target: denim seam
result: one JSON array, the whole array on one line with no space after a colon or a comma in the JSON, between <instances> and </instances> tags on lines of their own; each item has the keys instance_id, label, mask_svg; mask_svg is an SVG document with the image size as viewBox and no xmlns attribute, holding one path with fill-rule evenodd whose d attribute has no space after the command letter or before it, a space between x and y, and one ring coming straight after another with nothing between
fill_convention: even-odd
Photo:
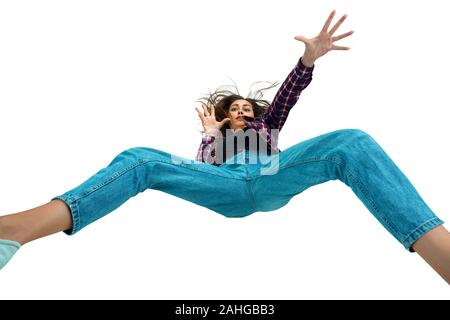
<instances>
[{"instance_id":1,"label":"denim seam","mask_svg":"<svg viewBox=\"0 0 450 320\"><path fill-rule=\"evenodd\" d=\"M163 160L145 160L144 163L153 161L158 162L166 163L168 164L177 166L178 165L181 167L191 170L204 173L209 174L220 177L225 178L239 180L241 181L244 180L243 178L239 177L228 176L222 175L204 170L199 169L188 166L183 163L178 164L176 165L169 161ZM204 163L206 165L211 165L212 167L212 164L208 164Z\"/></svg>"},{"instance_id":2,"label":"denim seam","mask_svg":"<svg viewBox=\"0 0 450 320\"><path fill-rule=\"evenodd\" d=\"M282 169L289 168L296 165L301 163L305 163L317 161L324 161L318 157L313 157L315 158L310 158L296 161L296 162L289 164L291 165L284 166L280 166L278 171L281 171ZM252 175L254 176L249 176L249 179L256 179L260 177L260 175Z\"/></svg>"},{"instance_id":3,"label":"denim seam","mask_svg":"<svg viewBox=\"0 0 450 320\"><path fill-rule=\"evenodd\" d=\"M411 232L402 240L402 244L405 246L408 244L409 240L410 237L418 230L427 224L436 220L436 222L440 222L441 221L438 217L434 217L427 220L420 225ZM436 224L435 226L437 226Z\"/></svg>"},{"instance_id":4,"label":"denim seam","mask_svg":"<svg viewBox=\"0 0 450 320\"><path fill-rule=\"evenodd\" d=\"M246 167L244 167L246 173L246 177L245 182L247 190L253 209L254 210L256 211L256 202L254 197L253 192L251 188L251 180L252 180L248 175L248 168Z\"/></svg>"},{"instance_id":5,"label":"denim seam","mask_svg":"<svg viewBox=\"0 0 450 320\"><path fill-rule=\"evenodd\" d=\"M240 177L227 176L218 174L215 173L202 170L201 170L183 165L184 164L180 164L181 167L192 170L193 171L201 172L206 174L210 174L216 176L224 178L237 180L241 181L246 180ZM164 161L160 161L166 163L174 165L172 163Z\"/></svg>"},{"instance_id":6,"label":"denim seam","mask_svg":"<svg viewBox=\"0 0 450 320\"><path fill-rule=\"evenodd\" d=\"M63 201L69 206L72 219L72 222L71 233L69 234L73 234L79 231L81 223L78 205L75 198L73 198L71 194L67 194L66 196L61 195L61 196L54 197L53 199L59 199Z\"/></svg>"},{"instance_id":7,"label":"denim seam","mask_svg":"<svg viewBox=\"0 0 450 320\"><path fill-rule=\"evenodd\" d=\"M365 186L354 173L349 170L350 169L345 168L344 170L350 178L352 178L355 183L359 188L362 193L366 199L371 205L372 207L378 215L388 226L392 228L392 230L400 236L404 237L405 235L403 233L399 232L397 228L390 223L386 218L379 210L372 198L367 194L367 189ZM325 159L329 160L337 164L342 166L344 163L344 161L340 159L332 157L325 157Z\"/></svg>"},{"instance_id":8,"label":"denim seam","mask_svg":"<svg viewBox=\"0 0 450 320\"><path fill-rule=\"evenodd\" d=\"M165 163L170 165L179 166L188 169L217 176L224 178L233 179L242 181L244 180L240 178L228 177L200 170L197 170L193 168L182 165L183 164L176 165L168 161L160 160L140 160L136 162L122 170L115 172L106 180L96 185L91 187L88 191L82 194L76 198L74 198L74 201L78 201L78 200L87 196L91 194L100 188L114 181L118 178L132 169L144 164L151 162L156 162Z\"/></svg>"},{"instance_id":9,"label":"denim seam","mask_svg":"<svg viewBox=\"0 0 450 320\"><path fill-rule=\"evenodd\" d=\"M81 226L81 218L79 212L78 203L74 200L72 201L71 201L69 205L73 211L72 218L73 216L73 222L72 231L71 233L73 234L79 231Z\"/></svg>"},{"instance_id":10,"label":"denim seam","mask_svg":"<svg viewBox=\"0 0 450 320\"><path fill-rule=\"evenodd\" d=\"M108 184L124 174L130 170L140 165L141 160L138 161L129 166L119 171L114 172L114 173L105 180L102 182L89 188L89 189L80 195L73 201L76 201L89 195L96 191L98 189Z\"/></svg>"},{"instance_id":11,"label":"denim seam","mask_svg":"<svg viewBox=\"0 0 450 320\"><path fill-rule=\"evenodd\" d=\"M382 218L384 222L392 228L394 232L395 232L403 237L405 236L395 228L378 209L375 204L372 198L367 195L366 189L364 185L360 181L350 170L344 168L344 171L355 183L359 188L366 199L370 204L376 213ZM279 171L283 169L291 167L297 165L301 163L315 162L324 161L329 161L336 164L340 166L344 163L341 159L339 159L332 157L311 157L313 158L304 159L296 161L286 166L280 166Z\"/></svg>"},{"instance_id":12,"label":"denim seam","mask_svg":"<svg viewBox=\"0 0 450 320\"><path fill-rule=\"evenodd\" d=\"M246 181L247 189L250 196L250 199L252 204L253 210L257 211L256 207L256 203L253 193L250 183L251 183L251 180L250 179Z\"/></svg>"},{"instance_id":13,"label":"denim seam","mask_svg":"<svg viewBox=\"0 0 450 320\"><path fill-rule=\"evenodd\" d=\"M355 183L359 188L362 193L366 199L371 205L372 207L378 215L392 230L400 236L404 236L404 234L398 231L396 227L393 226L379 210L377 206L375 204L372 198L367 195L367 190L365 186L361 182L352 172L347 169L345 169L346 172L350 178L352 178Z\"/></svg>"}]
</instances>

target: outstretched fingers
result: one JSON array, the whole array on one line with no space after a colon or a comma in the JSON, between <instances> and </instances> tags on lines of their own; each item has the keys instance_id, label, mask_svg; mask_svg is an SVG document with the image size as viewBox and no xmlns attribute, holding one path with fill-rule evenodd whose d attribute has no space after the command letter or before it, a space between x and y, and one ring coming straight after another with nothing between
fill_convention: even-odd
<instances>
[{"instance_id":1,"label":"outstretched fingers","mask_svg":"<svg viewBox=\"0 0 450 320\"><path fill-rule=\"evenodd\" d=\"M203 105L201 106L203 107L205 116L210 116L210 114L207 108Z\"/></svg>"},{"instance_id":2,"label":"outstretched fingers","mask_svg":"<svg viewBox=\"0 0 450 320\"><path fill-rule=\"evenodd\" d=\"M337 41L346 37L354 33L354 31L350 31L348 32L347 32L338 36L332 37L332 41Z\"/></svg>"},{"instance_id":3,"label":"outstretched fingers","mask_svg":"<svg viewBox=\"0 0 450 320\"><path fill-rule=\"evenodd\" d=\"M334 9L329 16L322 29L322 32L327 32L328 29L334 16L336 12Z\"/></svg>"},{"instance_id":4,"label":"outstretched fingers","mask_svg":"<svg viewBox=\"0 0 450 320\"><path fill-rule=\"evenodd\" d=\"M195 107L195 109L197 112L203 124L204 120L204 114L202 112L197 109L197 107Z\"/></svg>"},{"instance_id":5,"label":"outstretched fingers","mask_svg":"<svg viewBox=\"0 0 450 320\"><path fill-rule=\"evenodd\" d=\"M333 27L329 32L330 35L333 35L334 33L346 18L347 16L348 15L344 14Z\"/></svg>"},{"instance_id":6,"label":"outstretched fingers","mask_svg":"<svg viewBox=\"0 0 450 320\"><path fill-rule=\"evenodd\" d=\"M351 48L349 47L341 46L333 45L332 46L331 50L348 50Z\"/></svg>"}]
</instances>

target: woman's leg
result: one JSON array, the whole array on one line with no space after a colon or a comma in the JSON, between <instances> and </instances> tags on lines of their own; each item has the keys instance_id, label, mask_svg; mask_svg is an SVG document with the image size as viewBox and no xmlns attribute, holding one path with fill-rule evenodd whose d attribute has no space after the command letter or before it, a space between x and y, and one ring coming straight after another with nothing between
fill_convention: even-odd
<instances>
[{"instance_id":1,"label":"woman's leg","mask_svg":"<svg viewBox=\"0 0 450 320\"><path fill-rule=\"evenodd\" d=\"M415 242L412 246L413 250L417 252L446 282L450 285L450 233L441 225L440 225L426 233Z\"/></svg>"},{"instance_id":2,"label":"woman's leg","mask_svg":"<svg viewBox=\"0 0 450 320\"><path fill-rule=\"evenodd\" d=\"M372 137L359 129L345 129L327 133L299 143L285 150L279 154L279 166L278 173L274 175L263 175L253 171L252 188L258 211L267 211L274 210L286 204L294 196L312 186L331 180L338 179L350 187L367 208L375 217L407 250L414 252L413 243L443 223L430 209L407 178ZM449 279L448 262L450 258L448 245L449 237L442 227L431 233L433 241L428 241L426 236L417 246L428 263L435 254L434 265L445 274L445 279ZM442 245L438 247L438 241L442 241ZM447 269L442 267L447 263ZM270 190L266 189L270 185Z\"/></svg>"},{"instance_id":3,"label":"woman's leg","mask_svg":"<svg viewBox=\"0 0 450 320\"><path fill-rule=\"evenodd\" d=\"M75 188L59 196L52 198L50 202L26 211L0 217L0 239L13 240L23 244L47 235L61 231L71 235L77 232L89 224L111 212L135 195L148 189L159 190L197 204L228 217L236 217L245 216L254 212L254 207L250 204L249 194L245 180L245 170L237 167L233 170L222 169L211 165L176 156L156 149L143 147L137 147L125 150L116 156L108 166L104 168Z\"/></svg>"},{"instance_id":4,"label":"woman's leg","mask_svg":"<svg viewBox=\"0 0 450 320\"><path fill-rule=\"evenodd\" d=\"M17 241L22 245L36 239L61 231L69 229L72 227L72 220L69 207L62 200L53 200L45 204L22 212L21 212L0 217L0 239L5 239Z\"/></svg>"}]
</instances>

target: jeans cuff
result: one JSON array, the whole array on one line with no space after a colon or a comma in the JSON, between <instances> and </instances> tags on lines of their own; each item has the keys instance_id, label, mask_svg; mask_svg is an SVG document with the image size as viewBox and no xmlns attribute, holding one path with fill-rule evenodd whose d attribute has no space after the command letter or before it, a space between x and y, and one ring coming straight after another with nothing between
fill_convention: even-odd
<instances>
[{"instance_id":1,"label":"jeans cuff","mask_svg":"<svg viewBox=\"0 0 450 320\"><path fill-rule=\"evenodd\" d=\"M409 234L403 241L402 243L406 249L410 252L415 252L412 248L412 244L426 233L432 229L444 223L444 221L443 221L437 217L428 220L423 223Z\"/></svg>"},{"instance_id":2,"label":"jeans cuff","mask_svg":"<svg viewBox=\"0 0 450 320\"><path fill-rule=\"evenodd\" d=\"M73 197L69 195L63 194L64 195L57 196L51 199L52 200L58 199L63 201L67 204L70 209L71 214L72 218L72 227L73 228L62 231L68 235L72 235L79 231L81 229L80 224L80 217L77 203Z\"/></svg>"}]
</instances>

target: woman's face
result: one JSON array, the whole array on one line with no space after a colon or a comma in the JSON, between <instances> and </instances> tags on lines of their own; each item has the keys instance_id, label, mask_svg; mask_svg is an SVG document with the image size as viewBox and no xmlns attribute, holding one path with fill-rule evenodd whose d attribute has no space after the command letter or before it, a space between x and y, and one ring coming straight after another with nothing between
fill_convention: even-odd
<instances>
[{"instance_id":1,"label":"woman's face","mask_svg":"<svg viewBox=\"0 0 450 320\"><path fill-rule=\"evenodd\" d=\"M245 128L246 125L242 119L242 116L254 117L253 109L251 103L244 99L240 99L233 102L230 107L228 112L228 116L230 119L229 124L230 128L234 131Z\"/></svg>"}]
</instances>

